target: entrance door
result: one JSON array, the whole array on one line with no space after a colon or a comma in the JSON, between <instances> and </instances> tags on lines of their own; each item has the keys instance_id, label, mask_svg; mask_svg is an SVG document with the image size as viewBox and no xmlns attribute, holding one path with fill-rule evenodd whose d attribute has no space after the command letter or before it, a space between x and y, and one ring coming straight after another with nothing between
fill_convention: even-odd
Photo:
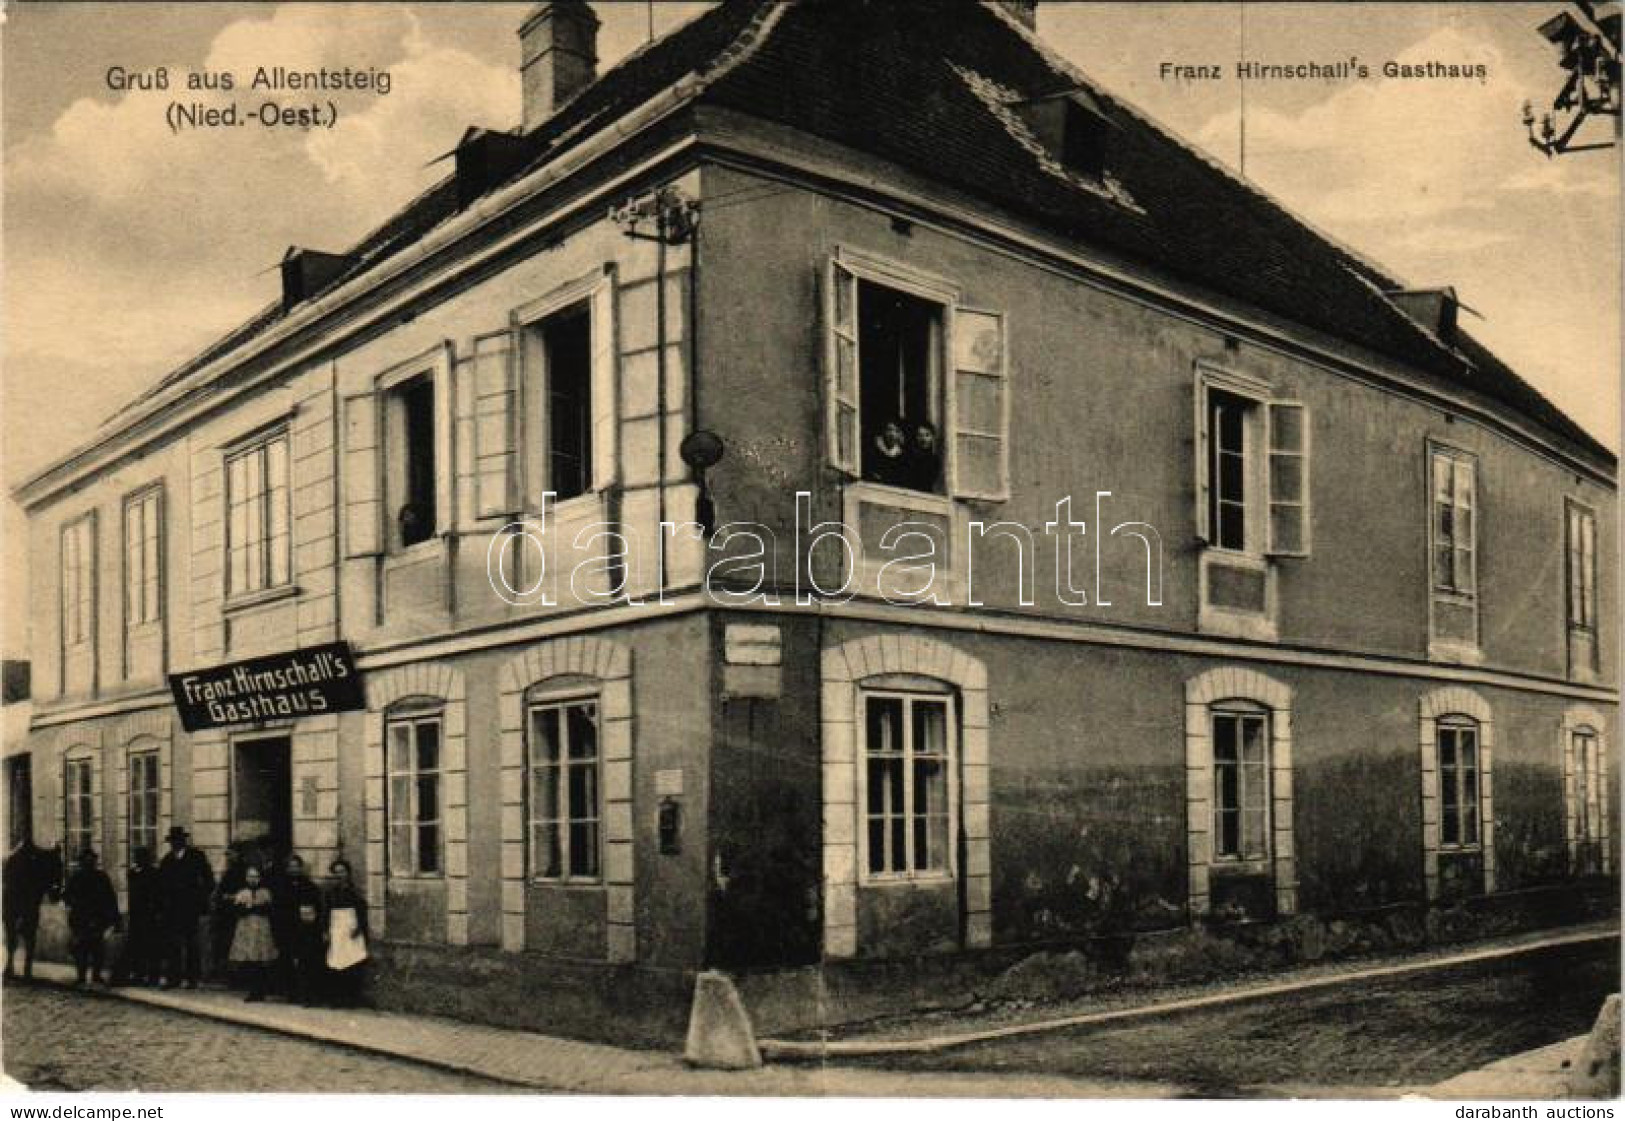
<instances>
[{"instance_id":1,"label":"entrance door","mask_svg":"<svg viewBox=\"0 0 1625 1121\"><path fill-rule=\"evenodd\" d=\"M280 865L292 849L291 741L287 735L238 740L234 745L232 825L232 842L251 858L267 865Z\"/></svg>"}]
</instances>

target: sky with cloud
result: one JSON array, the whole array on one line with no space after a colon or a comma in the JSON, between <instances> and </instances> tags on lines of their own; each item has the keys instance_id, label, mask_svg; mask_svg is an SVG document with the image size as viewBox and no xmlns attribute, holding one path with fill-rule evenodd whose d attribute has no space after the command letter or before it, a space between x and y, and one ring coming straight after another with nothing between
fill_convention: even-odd
<instances>
[{"instance_id":1,"label":"sky with cloud","mask_svg":"<svg viewBox=\"0 0 1625 1121\"><path fill-rule=\"evenodd\" d=\"M9 4L0 33L3 72L4 374L0 392L0 472L8 485L82 441L110 411L276 297L275 263L288 245L343 249L445 173L441 158L470 123L507 128L519 119L516 28L531 4ZM1533 30L1561 4L1041 4L1040 33L1088 74L1219 159L1236 164L1242 89L1232 74L1237 57L1278 62L1345 60L1484 63L1487 81L1247 82L1247 176L1313 223L1417 285L1452 284L1482 317L1468 327L1609 445L1619 446L1618 160L1600 152L1547 161L1527 145L1518 116L1523 100L1549 101L1561 78L1549 46ZM256 66L381 68L393 75L390 94L343 93L338 128L311 132L251 128L171 133L163 120L170 93L109 90L106 71L116 65L129 70L230 71L243 83ZM694 3L600 3L600 58L607 65L704 8ZM24 593L18 510L4 501L6 653L25 649L15 607ZM1164 80L1160 63L1220 63L1227 76L1217 83Z\"/></svg>"}]
</instances>

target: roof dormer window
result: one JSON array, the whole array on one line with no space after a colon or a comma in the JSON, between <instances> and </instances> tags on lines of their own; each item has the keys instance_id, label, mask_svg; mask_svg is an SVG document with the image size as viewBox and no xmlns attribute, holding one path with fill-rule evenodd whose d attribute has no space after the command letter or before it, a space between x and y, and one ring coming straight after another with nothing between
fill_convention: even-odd
<instances>
[{"instance_id":1,"label":"roof dormer window","mask_svg":"<svg viewBox=\"0 0 1625 1121\"><path fill-rule=\"evenodd\" d=\"M1114 127L1100 103L1085 89L1078 88L1016 103L1012 108L1048 152L1069 171L1093 180L1101 180L1105 173L1109 134Z\"/></svg>"}]
</instances>

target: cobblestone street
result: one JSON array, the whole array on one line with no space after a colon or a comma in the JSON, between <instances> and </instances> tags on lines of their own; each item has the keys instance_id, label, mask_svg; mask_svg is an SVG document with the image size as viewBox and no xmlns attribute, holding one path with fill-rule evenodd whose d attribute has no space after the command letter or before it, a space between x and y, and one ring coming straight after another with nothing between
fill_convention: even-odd
<instances>
[{"instance_id":1,"label":"cobblestone street","mask_svg":"<svg viewBox=\"0 0 1625 1121\"><path fill-rule=\"evenodd\" d=\"M137 1087L153 1092L325 1092L462 1093L513 1092L506 1084L249 1028L148 1007L90 993L76 993L49 986L8 986L4 992L3 1022L4 1068L8 1075L36 1090L125 1090Z\"/></svg>"}]
</instances>

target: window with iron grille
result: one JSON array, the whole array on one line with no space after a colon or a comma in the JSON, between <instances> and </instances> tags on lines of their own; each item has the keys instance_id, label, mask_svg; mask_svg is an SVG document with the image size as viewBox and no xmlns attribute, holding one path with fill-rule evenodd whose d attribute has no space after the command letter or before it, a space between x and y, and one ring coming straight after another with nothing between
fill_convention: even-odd
<instances>
[{"instance_id":1,"label":"window with iron grille","mask_svg":"<svg viewBox=\"0 0 1625 1121\"><path fill-rule=\"evenodd\" d=\"M868 692L863 695L865 750L867 872L870 878L906 878L941 875L952 871L953 818L952 800L956 793L952 779L953 743L952 714L948 696Z\"/></svg>"},{"instance_id":2,"label":"window with iron grille","mask_svg":"<svg viewBox=\"0 0 1625 1121\"><path fill-rule=\"evenodd\" d=\"M600 782L601 778L597 702L593 697L534 704L529 712L531 870L535 878L566 881L597 881L601 874Z\"/></svg>"},{"instance_id":3,"label":"window with iron grille","mask_svg":"<svg viewBox=\"0 0 1625 1121\"><path fill-rule=\"evenodd\" d=\"M439 712L392 716L386 723L388 851L387 857L390 876L403 878L437 876L443 873L443 837L441 819L442 718Z\"/></svg>"}]
</instances>

